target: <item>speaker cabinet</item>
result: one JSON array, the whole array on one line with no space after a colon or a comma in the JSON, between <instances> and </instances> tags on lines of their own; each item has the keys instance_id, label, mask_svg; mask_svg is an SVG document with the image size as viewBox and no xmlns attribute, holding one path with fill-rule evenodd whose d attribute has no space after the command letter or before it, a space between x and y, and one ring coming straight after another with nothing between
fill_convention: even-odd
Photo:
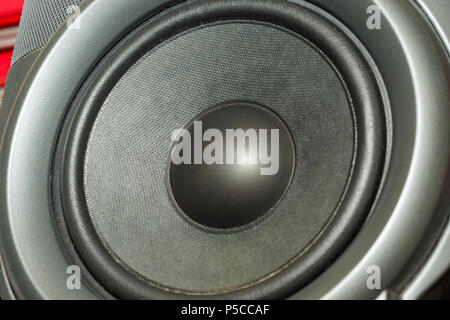
<instances>
[{"instance_id":1,"label":"speaker cabinet","mask_svg":"<svg viewBox=\"0 0 450 320\"><path fill-rule=\"evenodd\" d=\"M25 299L371 299L389 291L389 297L417 298L450 264L435 251L448 250L450 124L448 27L440 14L450 12L447 2L368 0L225 0L151 1L67 0L51 3L29 0L25 6L0 116L2 131L0 161L1 298ZM74 270L81 276L80 286L74 289L67 281ZM372 272L380 272L382 280L373 286L367 281ZM434 272L424 273L432 262Z\"/></svg>"}]
</instances>

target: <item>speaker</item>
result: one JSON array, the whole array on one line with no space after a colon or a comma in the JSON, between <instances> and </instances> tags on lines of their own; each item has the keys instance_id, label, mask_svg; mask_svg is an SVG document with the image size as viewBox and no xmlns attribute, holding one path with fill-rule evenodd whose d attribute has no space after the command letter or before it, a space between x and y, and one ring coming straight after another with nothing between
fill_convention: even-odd
<instances>
[{"instance_id":1,"label":"speaker","mask_svg":"<svg viewBox=\"0 0 450 320\"><path fill-rule=\"evenodd\" d=\"M419 298L448 268L449 231L450 79L448 28L444 18L450 7L445 1L323 0L225 0L145 1L69 0L50 2L26 1L0 115L2 134L0 145L1 298L22 299L322 299Z\"/></svg>"}]
</instances>

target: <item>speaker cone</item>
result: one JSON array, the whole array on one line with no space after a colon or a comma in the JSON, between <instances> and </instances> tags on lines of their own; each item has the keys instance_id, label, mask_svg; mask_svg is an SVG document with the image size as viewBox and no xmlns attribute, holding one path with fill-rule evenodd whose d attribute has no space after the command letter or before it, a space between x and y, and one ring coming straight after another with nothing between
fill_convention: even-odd
<instances>
[{"instance_id":1,"label":"speaker cone","mask_svg":"<svg viewBox=\"0 0 450 320\"><path fill-rule=\"evenodd\" d=\"M119 297L148 298L183 295L224 297L281 298L308 282L339 254L364 220L376 192L383 166L384 134L383 107L374 73L364 55L346 32L315 10L288 2L258 1L194 1L168 10L142 24L114 47L93 71L78 94L66 120L55 162L62 161L61 172L55 172L55 191L76 248L89 270L112 292ZM224 134L229 129L279 130L279 167L273 175L260 175L260 166L246 166L242 164L204 164L191 162L181 165L170 163L171 148L170 137L176 128L184 128L194 134L193 122L203 121L204 129L215 128Z\"/></svg>"}]
</instances>

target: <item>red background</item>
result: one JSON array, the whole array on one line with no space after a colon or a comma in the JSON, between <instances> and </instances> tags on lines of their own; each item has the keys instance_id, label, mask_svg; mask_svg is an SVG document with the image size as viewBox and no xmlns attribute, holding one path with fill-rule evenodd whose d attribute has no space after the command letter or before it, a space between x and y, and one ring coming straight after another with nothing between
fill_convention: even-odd
<instances>
[{"instance_id":1,"label":"red background","mask_svg":"<svg viewBox=\"0 0 450 320\"><path fill-rule=\"evenodd\" d=\"M0 29L14 26L19 24L22 9L24 0L1 0L0 5ZM3 87L5 83L8 70L9 70L11 59L12 53L12 49L8 49L0 51L0 87Z\"/></svg>"}]
</instances>

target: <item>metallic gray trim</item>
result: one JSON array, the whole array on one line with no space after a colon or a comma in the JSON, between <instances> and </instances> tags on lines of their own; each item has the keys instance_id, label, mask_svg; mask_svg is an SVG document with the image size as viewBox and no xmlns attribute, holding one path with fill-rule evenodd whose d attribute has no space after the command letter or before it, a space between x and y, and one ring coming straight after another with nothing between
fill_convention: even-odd
<instances>
[{"instance_id":1,"label":"metallic gray trim","mask_svg":"<svg viewBox=\"0 0 450 320\"><path fill-rule=\"evenodd\" d=\"M450 223L448 223L445 231L430 257L428 257L427 261L415 278L403 291L399 296L402 299L412 300L413 299L417 299L428 289L446 272L450 265Z\"/></svg>"},{"instance_id":2,"label":"metallic gray trim","mask_svg":"<svg viewBox=\"0 0 450 320\"><path fill-rule=\"evenodd\" d=\"M353 2L351 13L343 5L322 0L312 1L327 7L347 24L366 46L371 53L379 68L388 87L392 109L394 132L393 150L390 169L384 187L374 208L370 219L353 242L334 265L293 298L357 299L378 297L382 290L369 290L366 285L368 275L367 268L371 265L380 266L382 277L382 289L387 288L404 266L426 232L429 221L437 209L439 201L446 189L444 182L447 175L450 148L449 111L449 97L448 68L431 31L411 3L404 1L374 0L381 10L383 18L381 30L368 30L365 26L365 10L372 1L363 1Z\"/></svg>"},{"instance_id":3,"label":"metallic gray trim","mask_svg":"<svg viewBox=\"0 0 450 320\"><path fill-rule=\"evenodd\" d=\"M0 89L0 97L3 93L4 97L0 104L0 129L4 126L10 108L14 101L17 91L31 66L37 54L31 54L23 59L21 63L11 67L8 73L8 78L6 87ZM6 272L3 254L2 252L0 255L0 297L3 299L15 299L16 297L12 289Z\"/></svg>"},{"instance_id":4,"label":"metallic gray trim","mask_svg":"<svg viewBox=\"0 0 450 320\"><path fill-rule=\"evenodd\" d=\"M450 220L447 216L447 220L442 223L442 234L436 235L439 238L431 252L425 252L426 257L424 265L419 265L416 271L413 275L413 279L397 294L397 298L410 300L420 298L450 267ZM423 11L425 17L429 22L444 46L448 56L450 57L450 21L448 17L450 13L450 3L446 0L415 0L419 10ZM435 233L438 233L438 228Z\"/></svg>"},{"instance_id":5,"label":"metallic gray trim","mask_svg":"<svg viewBox=\"0 0 450 320\"><path fill-rule=\"evenodd\" d=\"M449 19L450 4L448 0L414 0L424 12L440 37L448 51L450 55L450 17Z\"/></svg>"},{"instance_id":6,"label":"metallic gray trim","mask_svg":"<svg viewBox=\"0 0 450 320\"><path fill-rule=\"evenodd\" d=\"M423 19L408 1L376 0L309 0L332 12L353 31L370 51L387 85L392 108L393 132L393 149L390 171L370 218L357 237L337 261L318 278L292 298L360 299L377 297L381 290L368 290L366 268L373 264L380 266L382 273L382 288L387 288L410 257L425 232L443 191L450 151L449 106L449 86L445 67L433 36ZM93 0L84 2L80 18L81 30L63 25L38 56L18 95L8 119L8 125L0 143L0 212L1 243L3 252L8 259L4 264L12 286L19 298L87 299L95 297L87 288L69 291L65 288L67 262L58 245L50 217L51 212L48 175L56 132L73 95L92 66L113 43L139 21L159 9L167 1L159 0L130 0L126 1ZM374 3L378 4L383 14L382 30L365 29L367 7ZM47 113L42 112L42 105L47 106Z\"/></svg>"},{"instance_id":7,"label":"metallic gray trim","mask_svg":"<svg viewBox=\"0 0 450 320\"><path fill-rule=\"evenodd\" d=\"M8 279L4 265L3 260L3 259L0 254L0 296L2 299L13 300L15 299L15 296Z\"/></svg>"}]
</instances>

